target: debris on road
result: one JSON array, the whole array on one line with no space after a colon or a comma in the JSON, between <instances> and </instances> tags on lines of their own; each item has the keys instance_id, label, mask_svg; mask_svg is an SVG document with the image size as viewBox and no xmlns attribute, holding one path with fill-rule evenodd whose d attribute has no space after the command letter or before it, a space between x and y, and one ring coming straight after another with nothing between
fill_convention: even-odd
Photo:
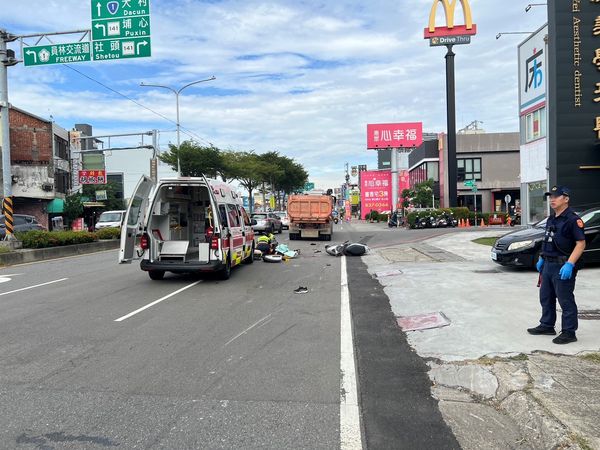
<instances>
[{"instance_id":1,"label":"debris on road","mask_svg":"<svg viewBox=\"0 0 600 450\"><path fill-rule=\"evenodd\" d=\"M407 316L397 317L397 322L403 331L414 331L438 328L444 327L450 325L450 320L441 312L436 312L434 313L430 313L411 316Z\"/></svg>"},{"instance_id":2,"label":"debris on road","mask_svg":"<svg viewBox=\"0 0 600 450\"><path fill-rule=\"evenodd\" d=\"M375 274L375 278L379 278L390 277L394 276L401 275L403 274L402 270L396 269L392 269L392 270L377 272Z\"/></svg>"},{"instance_id":3,"label":"debris on road","mask_svg":"<svg viewBox=\"0 0 600 450\"><path fill-rule=\"evenodd\" d=\"M265 255L263 256L263 260L264 262L273 263L278 263L282 261L283 260L283 256L281 255Z\"/></svg>"},{"instance_id":4,"label":"debris on road","mask_svg":"<svg viewBox=\"0 0 600 450\"><path fill-rule=\"evenodd\" d=\"M294 293L299 294L304 294L308 293L308 288L306 287L299 286L298 288L294 290Z\"/></svg>"},{"instance_id":5,"label":"debris on road","mask_svg":"<svg viewBox=\"0 0 600 450\"><path fill-rule=\"evenodd\" d=\"M369 252L369 247L363 244L359 243L350 243L346 242L342 244L336 244L328 245L324 248L328 254L332 256L339 256L343 255L350 256L363 256Z\"/></svg>"}]
</instances>

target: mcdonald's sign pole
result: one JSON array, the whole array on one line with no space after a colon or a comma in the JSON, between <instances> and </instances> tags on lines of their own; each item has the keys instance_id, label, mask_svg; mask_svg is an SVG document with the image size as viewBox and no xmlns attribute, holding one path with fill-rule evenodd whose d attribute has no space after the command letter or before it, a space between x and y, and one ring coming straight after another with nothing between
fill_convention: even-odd
<instances>
[{"instance_id":1,"label":"mcdonald's sign pole","mask_svg":"<svg viewBox=\"0 0 600 450\"><path fill-rule=\"evenodd\" d=\"M424 38L429 39L431 47L442 46L447 46L446 63L447 123L447 134L448 146L446 159L447 163L449 206L454 207L458 206L457 191L456 133L455 100L455 74L453 45L469 44L471 37L476 34L476 26L473 22L471 10L468 0L434 0L429 19L429 24L424 33ZM436 27L436 20L437 8L441 2L444 10L446 21L446 27ZM459 1L463 11L464 25L455 25L454 21L456 12L456 8Z\"/></svg>"}]
</instances>

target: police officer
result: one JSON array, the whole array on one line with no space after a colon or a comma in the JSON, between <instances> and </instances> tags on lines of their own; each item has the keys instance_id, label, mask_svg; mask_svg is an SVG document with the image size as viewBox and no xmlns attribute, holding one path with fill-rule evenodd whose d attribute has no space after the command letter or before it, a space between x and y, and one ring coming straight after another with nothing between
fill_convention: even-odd
<instances>
[{"instance_id":1,"label":"police officer","mask_svg":"<svg viewBox=\"0 0 600 450\"><path fill-rule=\"evenodd\" d=\"M545 195L550 197L550 204L553 211L547 221L544 241L542 245L542 252L536 266L541 275L540 301L542 308L542 314L539 326L527 330L530 334L539 335L555 335L556 309L556 302L557 298L562 310L562 332L552 341L557 344L565 344L577 341L576 332L578 327L577 308L574 296L575 280L577 272L577 263L585 248L584 224L580 217L569 207L569 188L562 186L554 186Z\"/></svg>"}]
</instances>

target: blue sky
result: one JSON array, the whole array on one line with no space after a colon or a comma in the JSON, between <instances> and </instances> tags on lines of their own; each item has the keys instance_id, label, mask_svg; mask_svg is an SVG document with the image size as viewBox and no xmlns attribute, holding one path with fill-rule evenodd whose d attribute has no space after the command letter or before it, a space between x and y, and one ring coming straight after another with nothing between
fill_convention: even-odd
<instances>
[{"instance_id":1,"label":"blue sky","mask_svg":"<svg viewBox=\"0 0 600 450\"><path fill-rule=\"evenodd\" d=\"M430 48L422 36L433 0L311 1L211 0L151 0L152 57L117 61L103 61L25 68L22 64L9 68L9 100L13 105L54 121L68 130L76 123L90 123L98 135L160 130L160 145L164 150L170 142L175 143L175 97L170 91L139 86L141 82L179 87L193 81L214 76L218 79L185 89L180 98L182 137L225 149L265 151L277 150L303 163L318 188L336 187L343 182L345 162L376 167L376 153L365 149L367 123L422 121L425 132L446 132L445 75L444 48ZM483 122L482 127L488 132L518 131L517 46L526 35L505 35L496 40L498 32L534 31L546 22L546 7L535 7L525 14L529 1L470 0L478 32L470 45L456 46L457 125L460 129L476 119ZM91 2L76 0L29 0L22 2L4 2L0 26L15 34L90 29ZM149 151L130 150L111 153L107 158L107 169L126 173L126 190L131 191L140 175L149 171ZM112 146L134 145L132 139L112 140ZM103 84L150 109L144 108L99 84ZM166 176L170 170L162 166L159 173ZM55 41L75 41L72 35ZM20 55L19 45L9 45Z\"/></svg>"}]
</instances>

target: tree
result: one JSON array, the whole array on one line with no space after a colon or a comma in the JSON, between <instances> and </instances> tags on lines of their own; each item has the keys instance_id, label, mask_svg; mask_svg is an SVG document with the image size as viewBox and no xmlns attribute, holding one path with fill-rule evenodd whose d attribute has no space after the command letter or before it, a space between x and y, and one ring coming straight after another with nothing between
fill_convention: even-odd
<instances>
[{"instance_id":1,"label":"tree","mask_svg":"<svg viewBox=\"0 0 600 450\"><path fill-rule=\"evenodd\" d=\"M102 210L121 210L125 209L125 203L123 198L117 198L118 187L116 183L112 182L108 183L103 185L83 185L82 193L83 197L96 198L96 192L102 190L106 191L107 196L107 200L100 200L105 206Z\"/></svg>"},{"instance_id":2,"label":"tree","mask_svg":"<svg viewBox=\"0 0 600 450\"><path fill-rule=\"evenodd\" d=\"M82 217L84 208L81 198L81 194L77 193L76 194L70 195L65 198L63 215L66 220L67 227L70 227L74 219Z\"/></svg>"},{"instance_id":3,"label":"tree","mask_svg":"<svg viewBox=\"0 0 600 450\"><path fill-rule=\"evenodd\" d=\"M177 170L177 160L178 154L182 176L194 176L196 177L204 175L211 178L215 178L220 175L224 182L232 178L222 154L221 150L213 146L201 146L189 141L184 141L178 149L176 145L170 144L169 151L159 155L159 159L171 166L172 170Z\"/></svg>"},{"instance_id":4,"label":"tree","mask_svg":"<svg viewBox=\"0 0 600 450\"><path fill-rule=\"evenodd\" d=\"M251 152L231 152L227 157L230 172L234 178L238 180L241 186L245 188L248 192L249 196L250 213L253 213L253 191L263 183L264 175L268 170L268 165L259 156Z\"/></svg>"},{"instance_id":5,"label":"tree","mask_svg":"<svg viewBox=\"0 0 600 450\"><path fill-rule=\"evenodd\" d=\"M421 206L426 208L433 207L433 195L434 179L429 179L426 181L422 182L415 185L414 190L415 194L412 200L413 204L417 204Z\"/></svg>"}]
</instances>

